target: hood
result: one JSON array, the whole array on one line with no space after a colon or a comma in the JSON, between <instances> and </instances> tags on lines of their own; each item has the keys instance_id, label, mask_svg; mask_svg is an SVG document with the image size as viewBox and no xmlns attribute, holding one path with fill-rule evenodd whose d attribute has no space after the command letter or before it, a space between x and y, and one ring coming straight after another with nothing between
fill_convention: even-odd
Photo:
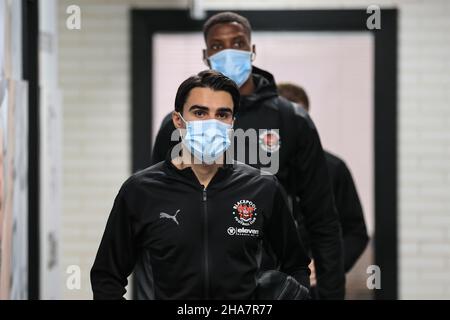
<instances>
[{"instance_id":1,"label":"hood","mask_svg":"<svg viewBox=\"0 0 450 320\"><path fill-rule=\"evenodd\" d=\"M254 92L250 95L245 96L241 96L239 112L244 111L255 106L259 105L264 101L274 97L278 96L277 90L275 82L273 75L268 72L253 66L252 70L252 74L255 86Z\"/></svg>"}]
</instances>

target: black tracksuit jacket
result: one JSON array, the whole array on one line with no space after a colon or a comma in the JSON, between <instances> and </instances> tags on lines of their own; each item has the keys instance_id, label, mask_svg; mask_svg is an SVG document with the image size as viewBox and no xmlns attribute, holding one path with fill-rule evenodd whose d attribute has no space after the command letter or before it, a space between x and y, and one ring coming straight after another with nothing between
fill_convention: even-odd
<instances>
[{"instance_id":1,"label":"black tracksuit jacket","mask_svg":"<svg viewBox=\"0 0 450 320\"><path fill-rule=\"evenodd\" d=\"M279 151L280 169L276 175L292 200L294 215L299 225L300 233L308 250L312 251L312 256L315 260L318 284L319 298L324 299L343 299L345 292L345 281L341 229L333 198L329 174L318 133L312 121L306 112L284 98L278 96L275 82L271 74L254 66L252 75L255 83L255 91L251 96L241 96L240 106L234 125L234 129L279 129L281 143ZM168 151L176 142L171 142L171 135L174 129L170 114L164 119L157 136L152 155L154 164L164 159ZM254 164L245 162L257 168L265 166L259 164Z\"/></svg>"},{"instance_id":2,"label":"black tracksuit jacket","mask_svg":"<svg viewBox=\"0 0 450 320\"><path fill-rule=\"evenodd\" d=\"M264 240L273 248L281 263L280 270L293 276L303 285L309 287L309 258L299 236L283 190L275 176L261 175L259 170L243 164L229 164L220 168L206 189L199 183L190 167L179 171L168 159L135 174L124 183L115 200L91 273L91 283L95 299L120 299L124 295L127 278L134 268L143 271L137 284L151 289L149 299L253 299L256 286L256 276L259 270L261 248Z\"/></svg>"},{"instance_id":3,"label":"black tracksuit jacket","mask_svg":"<svg viewBox=\"0 0 450 320\"><path fill-rule=\"evenodd\" d=\"M345 272L349 272L365 249L369 240L363 212L356 188L350 171L343 160L329 152L325 151L325 155L331 179L334 195L336 207L338 212L342 229L344 248L344 262Z\"/></svg>"}]
</instances>

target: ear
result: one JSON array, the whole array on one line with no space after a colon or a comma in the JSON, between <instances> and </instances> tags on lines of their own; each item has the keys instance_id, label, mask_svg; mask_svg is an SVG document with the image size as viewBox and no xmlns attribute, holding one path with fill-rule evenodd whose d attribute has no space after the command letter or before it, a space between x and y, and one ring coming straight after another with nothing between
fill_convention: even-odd
<instances>
[{"instance_id":1,"label":"ear","mask_svg":"<svg viewBox=\"0 0 450 320\"><path fill-rule=\"evenodd\" d=\"M252 48L252 52L251 61L254 61L256 57L256 47L253 43Z\"/></svg>"},{"instance_id":2,"label":"ear","mask_svg":"<svg viewBox=\"0 0 450 320\"><path fill-rule=\"evenodd\" d=\"M205 65L209 68L211 68L209 62L208 57L207 59L206 49L203 49L202 52L202 58Z\"/></svg>"},{"instance_id":3,"label":"ear","mask_svg":"<svg viewBox=\"0 0 450 320\"><path fill-rule=\"evenodd\" d=\"M172 113L172 120L175 127L175 128L179 129L184 128L184 124L178 112L174 111Z\"/></svg>"}]
</instances>

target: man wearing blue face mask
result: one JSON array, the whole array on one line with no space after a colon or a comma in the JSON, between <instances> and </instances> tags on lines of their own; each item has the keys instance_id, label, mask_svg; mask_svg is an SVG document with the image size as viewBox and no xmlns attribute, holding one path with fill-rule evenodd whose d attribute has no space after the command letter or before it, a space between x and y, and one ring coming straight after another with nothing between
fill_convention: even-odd
<instances>
[{"instance_id":1,"label":"man wearing blue face mask","mask_svg":"<svg viewBox=\"0 0 450 320\"><path fill-rule=\"evenodd\" d=\"M179 111L174 116L180 118L184 124L185 128L185 133L182 139L184 150L190 152L188 153L192 156L191 163L198 163L213 164L223 157L224 153L229 147L231 143L230 136L230 131L232 131L232 125L215 119L186 121ZM205 110L203 110L198 107L200 112ZM181 154L187 154L186 152Z\"/></svg>"},{"instance_id":2,"label":"man wearing blue face mask","mask_svg":"<svg viewBox=\"0 0 450 320\"><path fill-rule=\"evenodd\" d=\"M217 72L208 70L189 78L181 84L177 92L172 120L175 127L182 132L181 154L175 153L174 157L169 153L165 160L135 174L124 183L115 200L91 273L91 282L95 299L121 299L125 293L127 278L135 267L141 273L137 285L148 295L138 297L144 299L249 299L258 298L264 287L256 281L260 271L259 259L263 242L268 243L281 263L281 271L288 274L289 286L278 292L261 295L300 299L308 295L309 280L308 257L299 236L283 190L275 176L261 175L259 170L233 161L224 161L224 153L230 145L230 132L233 121L233 115L239 104L239 89L233 81Z\"/></svg>"},{"instance_id":3,"label":"man wearing blue face mask","mask_svg":"<svg viewBox=\"0 0 450 320\"><path fill-rule=\"evenodd\" d=\"M305 111L295 107L292 103L278 95L274 78L271 74L252 65L256 55L255 45L251 44L251 26L246 18L231 12L223 12L210 17L203 26L203 32L206 45L203 55L205 63L211 68L233 79L238 86L241 95L240 108L234 123L234 129L256 129L260 134L256 148L251 148L248 141L246 150L259 150L259 154L268 151L279 158L279 169L276 175L288 193L294 213L305 242L315 261L319 299L344 299L345 281L341 229L334 203L329 174L319 136L314 124ZM154 163L162 160L170 148L178 142L171 141L172 132L175 128L172 121L172 116L168 115L163 121L155 142L152 157ZM264 168L265 164L261 161L252 164L251 155L247 155L245 162L257 168ZM276 262L266 259L267 268L273 268ZM135 274L139 279L139 271ZM273 129L279 129L278 134Z\"/></svg>"},{"instance_id":4,"label":"man wearing blue face mask","mask_svg":"<svg viewBox=\"0 0 450 320\"><path fill-rule=\"evenodd\" d=\"M252 66L251 61L253 54L252 52L240 50L232 49L226 49L210 56L206 58L210 65L211 69L218 71L230 78L241 88L248 80L252 70Z\"/></svg>"}]
</instances>

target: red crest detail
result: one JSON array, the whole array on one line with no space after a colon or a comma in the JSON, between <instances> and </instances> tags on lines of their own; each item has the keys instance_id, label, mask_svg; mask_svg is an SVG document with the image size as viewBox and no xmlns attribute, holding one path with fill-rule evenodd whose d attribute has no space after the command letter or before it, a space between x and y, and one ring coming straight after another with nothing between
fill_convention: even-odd
<instances>
[{"instance_id":1,"label":"red crest detail","mask_svg":"<svg viewBox=\"0 0 450 320\"><path fill-rule=\"evenodd\" d=\"M241 219L246 220L248 220L252 218L253 216L254 207L246 206L248 205L242 205L242 204L237 207L237 209L238 213Z\"/></svg>"}]
</instances>

